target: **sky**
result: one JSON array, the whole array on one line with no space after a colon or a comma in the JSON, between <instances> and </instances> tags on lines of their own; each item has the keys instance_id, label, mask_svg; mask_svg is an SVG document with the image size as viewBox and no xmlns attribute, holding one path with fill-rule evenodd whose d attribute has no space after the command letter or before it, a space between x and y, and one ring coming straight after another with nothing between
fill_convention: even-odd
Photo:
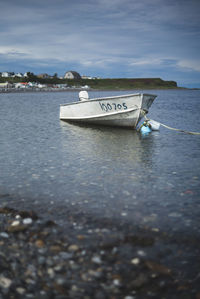
<instances>
[{"instance_id":1,"label":"sky","mask_svg":"<svg viewBox=\"0 0 200 299\"><path fill-rule=\"evenodd\" d=\"M200 87L200 0L77 0L0 0L0 72L6 71L21 72L31 72L35 74L46 73L52 75L56 73L61 77L69 70L76 71L82 75L94 76L104 78L161 78L165 80L175 80L179 86L188 87Z\"/></svg>"}]
</instances>

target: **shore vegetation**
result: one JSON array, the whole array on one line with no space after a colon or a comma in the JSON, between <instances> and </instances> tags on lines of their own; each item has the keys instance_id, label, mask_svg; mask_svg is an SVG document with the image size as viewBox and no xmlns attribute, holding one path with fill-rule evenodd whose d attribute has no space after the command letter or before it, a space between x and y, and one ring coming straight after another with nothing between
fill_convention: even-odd
<instances>
[{"instance_id":1,"label":"shore vegetation","mask_svg":"<svg viewBox=\"0 0 200 299\"><path fill-rule=\"evenodd\" d=\"M26 77L0 77L0 83L8 82L10 84L15 84L19 82L34 82L38 84L43 84L47 86L54 85L64 84L70 88L82 88L84 85L91 89L106 90L120 90L143 89L163 89L178 88L176 81L167 81L160 78L122 78L92 79L62 79L57 76L57 74L51 77L47 78L41 78L37 76L30 72L28 72Z\"/></svg>"}]
</instances>

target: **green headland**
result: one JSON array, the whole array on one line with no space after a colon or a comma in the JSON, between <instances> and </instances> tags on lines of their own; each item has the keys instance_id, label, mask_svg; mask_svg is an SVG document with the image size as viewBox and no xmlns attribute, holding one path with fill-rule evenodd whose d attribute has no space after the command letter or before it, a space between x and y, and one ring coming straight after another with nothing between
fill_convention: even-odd
<instances>
[{"instance_id":1,"label":"green headland","mask_svg":"<svg viewBox=\"0 0 200 299\"><path fill-rule=\"evenodd\" d=\"M0 77L0 83L8 82L9 84L13 85L19 82L33 82L37 84L42 84L48 87L55 87L64 86L70 88L86 88L98 90L122 90L143 89L173 89L180 88L177 86L177 82L173 81L167 81L160 78L111 78L103 79L99 78L85 79L81 78L75 79L71 79L59 78L55 76L47 78L41 78L32 74L28 77L21 77L23 78L12 77L6 78Z\"/></svg>"}]
</instances>

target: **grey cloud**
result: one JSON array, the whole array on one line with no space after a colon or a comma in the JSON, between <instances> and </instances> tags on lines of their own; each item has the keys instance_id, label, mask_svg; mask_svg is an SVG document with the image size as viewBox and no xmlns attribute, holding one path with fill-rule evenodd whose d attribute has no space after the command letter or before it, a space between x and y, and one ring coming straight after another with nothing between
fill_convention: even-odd
<instances>
[{"instance_id":1,"label":"grey cloud","mask_svg":"<svg viewBox=\"0 0 200 299\"><path fill-rule=\"evenodd\" d=\"M190 55L198 62L199 56L198 50L200 41L198 37L200 32L199 17L200 1L170 0L143 0L139 1L133 0L76 0L72 1L66 0L37 0L33 1L17 0L2 0L0 15L0 35L1 39L0 52L4 54L4 59L21 60L23 56L26 61L30 58L30 63L45 66L49 60L54 67L60 68L64 64L73 64L83 69L94 69L99 70L103 68L108 69L114 74L119 73L121 69L129 71L137 66L137 70L143 72L146 66L150 69L162 67L170 69L176 67L180 69L180 65L188 65ZM143 62L154 61L154 65ZM175 61L185 61L185 63L173 63Z\"/></svg>"}]
</instances>

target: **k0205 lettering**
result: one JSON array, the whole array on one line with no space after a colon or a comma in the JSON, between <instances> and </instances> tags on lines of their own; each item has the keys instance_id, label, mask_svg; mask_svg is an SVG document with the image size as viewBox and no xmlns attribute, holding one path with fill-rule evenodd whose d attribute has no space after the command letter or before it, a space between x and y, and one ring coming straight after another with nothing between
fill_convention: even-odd
<instances>
[{"instance_id":1,"label":"k0205 lettering","mask_svg":"<svg viewBox=\"0 0 200 299\"><path fill-rule=\"evenodd\" d=\"M106 111L110 111L114 110L112 111L121 110L126 110L128 108L126 104L126 103L119 104L113 103L103 103L99 102L99 104L102 110L108 112Z\"/></svg>"}]
</instances>

